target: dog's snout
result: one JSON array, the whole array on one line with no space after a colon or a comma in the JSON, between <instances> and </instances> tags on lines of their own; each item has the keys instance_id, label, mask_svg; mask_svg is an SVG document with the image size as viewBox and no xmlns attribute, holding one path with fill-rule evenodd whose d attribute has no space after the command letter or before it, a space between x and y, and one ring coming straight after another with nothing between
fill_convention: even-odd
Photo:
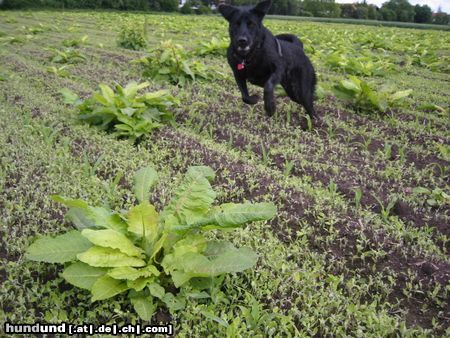
<instances>
[{"instance_id":1,"label":"dog's snout","mask_svg":"<svg viewBox=\"0 0 450 338\"><path fill-rule=\"evenodd\" d=\"M248 39L245 37L239 37L238 40L238 44L241 46L246 46L248 43Z\"/></svg>"}]
</instances>

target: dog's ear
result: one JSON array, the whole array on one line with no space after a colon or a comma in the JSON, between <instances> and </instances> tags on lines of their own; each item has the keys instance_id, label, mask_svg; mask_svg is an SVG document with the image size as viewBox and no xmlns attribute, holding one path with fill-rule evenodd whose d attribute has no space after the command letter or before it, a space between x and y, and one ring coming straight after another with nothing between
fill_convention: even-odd
<instances>
[{"instance_id":1,"label":"dog's ear","mask_svg":"<svg viewBox=\"0 0 450 338\"><path fill-rule=\"evenodd\" d=\"M224 4L220 4L218 8L218 10L226 20L230 21L235 12L239 9L235 7L230 5Z\"/></svg>"},{"instance_id":2,"label":"dog's ear","mask_svg":"<svg viewBox=\"0 0 450 338\"><path fill-rule=\"evenodd\" d=\"M257 4L251 11L257 15L262 19L268 12L272 4L272 1L270 0L266 0Z\"/></svg>"}]
</instances>

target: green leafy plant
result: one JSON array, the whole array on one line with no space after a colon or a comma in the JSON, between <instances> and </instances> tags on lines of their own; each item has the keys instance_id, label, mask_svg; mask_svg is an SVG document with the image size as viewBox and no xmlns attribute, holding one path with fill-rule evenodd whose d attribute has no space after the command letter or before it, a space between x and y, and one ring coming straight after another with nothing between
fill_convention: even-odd
<instances>
[{"instance_id":1,"label":"green leafy plant","mask_svg":"<svg viewBox=\"0 0 450 338\"><path fill-rule=\"evenodd\" d=\"M86 43L88 39L88 35L84 35L84 36L78 39L67 39L63 41L63 45L66 47L80 47L81 45Z\"/></svg>"},{"instance_id":2,"label":"green leafy plant","mask_svg":"<svg viewBox=\"0 0 450 338\"><path fill-rule=\"evenodd\" d=\"M166 90L161 90L156 92L150 93L139 94L139 91L149 86L148 82L141 83L131 82L127 86L123 87L116 83L115 90L104 84L99 85L100 91L96 92L90 97L83 101L74 93L67 89L60 91L63 96L66 103L76 105L79 110L79 118L88 123L99 127L104 130L113 131L114 135L121 137L126 137L136 141L146 134L149 134L152 130L172 121L173 121L173 115L170 109L179 104L179 101L175 98Z\"/></svg>"},{"instance_id":3,"label":"green leafy plant","mask_svg":"<svg viewBox=\"0 0 450 338\"><path fill-rule=\"evenodd\" d=\"M218 38L214 37L208 42L201 42L201 46L197 48L196 53L196 54L200 56L215 55L220 56L224 56L229 45L229 40L223 38L219 40Z\"/></svg>"},{"instance_id":4,"label":"green leafy plant","mask_svg":"<svg viewBox=\"0 0 450 338\"><path fill-rule=\"evenodd\" d=\"M333 87L333 91L337 97L346 101L352 105L357 110L372 112L384 112L388 109L401 105L402 101L411 94L412 90L397 91L395 92L386 89L379 91L375 89L369 83L354 76L349 76L349 78L341 81Z\"/></svg>"},{"instance_id":5,"label":"green leafy plant","mask_svg":"<svg viewBox=\"0 0 450 338\"><path fill-rule=\"evenodd\" d=\"M127 23L120 28L119 34L117 40L117 44L121 47L128 49L135 50L139 50L145 48L147 45L147 41L145 29L145 24L144 26L140 25Z\"/></svg>"},{"instance_id":6,"label":"green leafy plant","mask_svg":"<svg viewBox=\"0 0 450 338\"><path fill-rule=\"evenodd\" d=\"M190 167L167 206L159 213L149 201L150 190L158 180L157 172L149 166L140 170L134 176L134 193L139 203L126 212L118 213L103 207L94 207L79 199L68 199L55 195L53 199L69 207L67 216L78 228L56 237L45 236L36 240L26 251L26 258L35 261L66 264L62 277L70 284L91 291L93 302L110 298L126 292L138 315L144 320L150 320L158 305L165 305L171 313L184 308L187 297L210 298L208 292L215 278L228 273L240 272L255 266L258 256L248 247L237 248L230 242L222 240L210 240L204 235L207 230L228 230L239 227L249 222L272 219L276 213L276 207L270 203L243 204L227 203L213 207L216 195L210 183L214 178L215 172L208 166ZM178 293L173 293L173 287L180 288Z\"/></svg>"},{"instance_id":7,"label":"green leafy plant","mask_svg":"<svg viewBox=\"0 0 450 338\"><path fill-rule=\"evenodd\" d=\"M356 57L344 54L340 51L335 51L325 57L325 61L328 66L333 69L339 69L349 74L367 76L384 76L386 73L394 68L394 64L391 63L382 59L378 60L372 60L372 57L364 56L360 57Z\"/></svg>"},{"instance_id":8,"label":"green leafy plant","mask_svg":"<svg viewBox=\"0 0 450 338\"><path fill-rule=\"evenodd\" d=\"M425 195L426 197L426 202L429 206L434 207L438 207L446 205L450 205L450 195L446 193L446 192L439 188L436 188L432 190L427 188L421 187L417 187L413 189L413 191L416 195Z\"/></svg>"},{"instance_id":9,"label":"green leafy plant","mask_svg":"<svg viewBox=\"0 0 450 338\"><path fill-rule=\"evenodd\" d=\"M143 75L152 79L166 81L176 85L183 86L190 81L194 81L200 78L207 79L208 77L208 73L207 68L204 63L197 61L191 59L188 54L182 46L169 40L163 42L157 47L147 56L135 61L137 63L143 65L144 69Z\"/></svg>"},{"instance_id":10,"label":"green leafy plant","mask_svg":"<svg viewBox=\"0 0 450 338\"><path fill-rule=\"evenodd\" d=\"M54 55L50 57L51 61L51 62L60 63L77 63L77 62L86 60L86 56L80 52L71 48L67 48L64 50L60 50L53 48L48 48L47 50L51 51L55 54Z\"/></svg>"},{"instance_id":11,"label":"green leafy plant","mask_svg":"<svg viewBox=\"0 0 450 338\"><path fill-rule=\"evenodd\" d=\"M0 44L6 45L7 44L22 44L26 42L26 39L20 36L7 36L5 37L0 37Z\"/></svg>"},{"instance_id":12,"label":"green leafy plant","mask_svg":"<svg viewBox=\"0 0 450 338\"><path fill-rule=\"evenodd\" d=\"M22 28L27 34L31 34L35 35L50 30L50 28L45 26L41 23L38 23L40 24L34 26L28 27L23 26Z\"/></svg>"},{"instance_id":13,"label":"green leafy plant","mask_svg":"<svg viewBox=\"0 0 450 338\"><path fill-rule=\"evenodd\" d=\"M51 66L46 68L47 72L50 73L54 74L60 77L70 77L71 73L67 70L68 66L69 65L64 65L60 67Z\"/></svg>"}]
</instances>

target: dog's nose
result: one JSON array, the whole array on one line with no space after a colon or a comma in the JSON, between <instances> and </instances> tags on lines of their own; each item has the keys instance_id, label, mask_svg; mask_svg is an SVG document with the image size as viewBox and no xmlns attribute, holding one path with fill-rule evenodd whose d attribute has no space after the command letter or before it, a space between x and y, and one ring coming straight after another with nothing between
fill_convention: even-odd
<instances>
[{"instance_id":1,"label":"dog's nose","mask_svg":"<svg viewBox=\"0 0 450 338\"><path fill-rule=\"evenodd\" d=\"M248 43L248 42L247 38L243 37L240 37L238 40L238 45L242 46L246 46Z\"/></svg>"}]
</instances>

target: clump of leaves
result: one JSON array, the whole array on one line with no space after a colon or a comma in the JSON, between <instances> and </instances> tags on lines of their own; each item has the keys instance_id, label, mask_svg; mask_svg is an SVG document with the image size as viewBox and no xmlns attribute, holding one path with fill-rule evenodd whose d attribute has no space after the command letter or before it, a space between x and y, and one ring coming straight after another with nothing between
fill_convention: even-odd
<instances>
[{"instance_id":1,"label":"clump of leaves","mask_svg":"<svg viewBox=\"0 0 450 338\"><path fill-rule=\"evenodd\" d=\"M220 56L224 56L229 45L229 40L228 40L224 38L220 39L220 40L215 37L214 37L208 42L201 42L201 46L196 50L196 54L200 56L215 55Z\"/></svg>"},{"instance_id":2,"label":"clump of leaves","mask_svg":"<svg viewBox=\"0 0 450 338\"><path fill-rule=\"evenodd\" d=\"M257 259L257 254L248 247L237 248L230 242L222 240L210 240L204 235L207 230L230 230L250 222L270 219L276 215L276 208L272 203L242 204L228 203L213 207L216 195L210 184L216 173L207 166L190 167L167 206L159 213L149 201L150 189L157 181L157 173L151 166L140 170L134 176L134 193L139 203L126 212L118 213L103 207L92 207L82 200L51 196L54 200L62 203L70 208L66 216L76 225L77 229L55 237L46 236L38 239L27 249L26 258L35 261L66 264L62 277L72 285L91 291L93 302L110 298L126 292L138 315L144 320L150 320L158 306L165 305L171 313L183 309L188 298L210 298L217 281L223 274L240 272L255 266ZM180 289L178 293L173 293L174 287Z\"/></svg>"},{"instance_id":3,"label":"clump of leaves","mask_svg":"<svg viewBox=\"0 0 450 338\"><path fill-rule=\"evenodd\" d=\"M411 94L412 90L397 91L395 92L386 89L379 91L375 89L369 83L354 76L349 76L349 78L341 81L333 87L333 91L337 97L349 102L357 111L380 112L385 112L387 109L399 106L405 98Z\"/></svg>"},{"instance_id":4,"label":"clump of leaves","mask_svg":"<svg viewBox=\"0 0 450 338\"><path fill-rule=\"evenodd\" d=\"M63 41L63 45L66 47L80 47L81 45L86 43L88 39L88 35L84 35L84 36L78 39L67 39Z\"/></svg>"},{"instance_id":5,"label":"clump of leaves","mask_svg":"<svg viewBox=\"0 0 450 338\"><path fill-rule=\"evenodd\" d=\"M54 48L48 48L47 50L51 51L55 54L50 58L51 62L60 63L77 63L77 62L86 60L86 56L80 52L72 48L67 48L63 50L59 50Z\"/></svg>"},{"instance_id":6,"label":"clump of leaves","mask_svg":"<svg viewBox=\"0 0 450 338\"><path fill-rule=\"evenodd\" d=\"M145 26L127 23L121 27L118 35L117 42L119 46L128 49L135 50L139 50L145 48L147 44L146 34L144 28Z\"/></svg>"},{"instance_id":7,"label":"clump of leaves","mask_svg":"<svg viewBox=\"0 0 450 338\"><path fill-rule=\"evenodd\" d=\"M446 205L450 205L450 195L446 193L446 192L439 188L436 188L432 190L422 187L418 187L413 189L413 192L418 195L424 195L426 198L426 202L429 206L434 207L438 207Z\"/></svg>"},{"instance_id":8,"label":"clump of leaves","mask_svg":"<svg viewBox=\"0 0 450 338\"><path fill-rule=\"evenodd\" d=\"M70 77L71 73L67 70L68 66L69 65L64 65L60 67L51 66L46 69L48 73L51 73L56 75L60 77Z\"/></svg>"},{"instance_id":9,"label":"clump of leaves","mask_svg":"<svg viewBox=\"0 0 450 338\"><path fill-rule=\"evenodd\" d=\"M113 134L119 137L126 137L136 141L146 134L149 134L152 130L174 120L171 108L178 105L179 101L175 98L166 90L161 90L156 92L150 93L139 94L139 91L149 86L148 82L141 83L131 82L127 86L123 87L117 84L114 90L104 83L99 85L100 90L87 99L83 101L74 93L67 89L60 91L64 98L66 103L75 104L79 110L79 118L84 121L108 131L113 131Z\"/></svg>"},{"instance_id":10,"label":"clump of leaves","mask_svg":"<svg viewBox=\"0 0 450 338\"><path fill-rule=\"evenodd\" d=\"M0 44L5 44L3 45L10 44L22 44L26 42L26 40L24 37L16 36L8 36L6 37L0 37Z\"/></svg>"},{"instance_id":11,"label":"clump of leaves","mask_svg":"<svg viewBox=\"0 0 450 338\"><path fill-rule=\"evenodd\" d=\"M339 69L349 74L367 76L384 76L388 71L393 70L394 64L388 62L384 60L373 61L371 57L361 56L363 57L354 57L344 54L339 51L337 51L325 57L325 61L327 65L334 69Z\"/></svg>"},{"instance_id":12,"label":"clump of leaves","mask_svg":"<svg viewBox=\"0 0 450 338\"><path fill-rule=\"evenodd\" d=\"M32 34L34 35L45 32L45 31L49 30L49 28L45 26L41 23L39 23L39 24L35 26L27 27L23 26L22 29L28 34Z\"/></svg>"},{"instance_id":13,"label":"clump of leaves","mask_svg":"<svg viewBox=\"0 0 450 338\"><path fill-rule=\"evenodd\" d=\"M148 55L148 56L135 61L143 65L144 71L143 75L152 79L166 81L172 84L182 86L191 81L194 81L199 78L207 79L209 73L204 63L191 59L188 54L182 46L169 40L163 42Z\"/></svg>"}]
</instances>

